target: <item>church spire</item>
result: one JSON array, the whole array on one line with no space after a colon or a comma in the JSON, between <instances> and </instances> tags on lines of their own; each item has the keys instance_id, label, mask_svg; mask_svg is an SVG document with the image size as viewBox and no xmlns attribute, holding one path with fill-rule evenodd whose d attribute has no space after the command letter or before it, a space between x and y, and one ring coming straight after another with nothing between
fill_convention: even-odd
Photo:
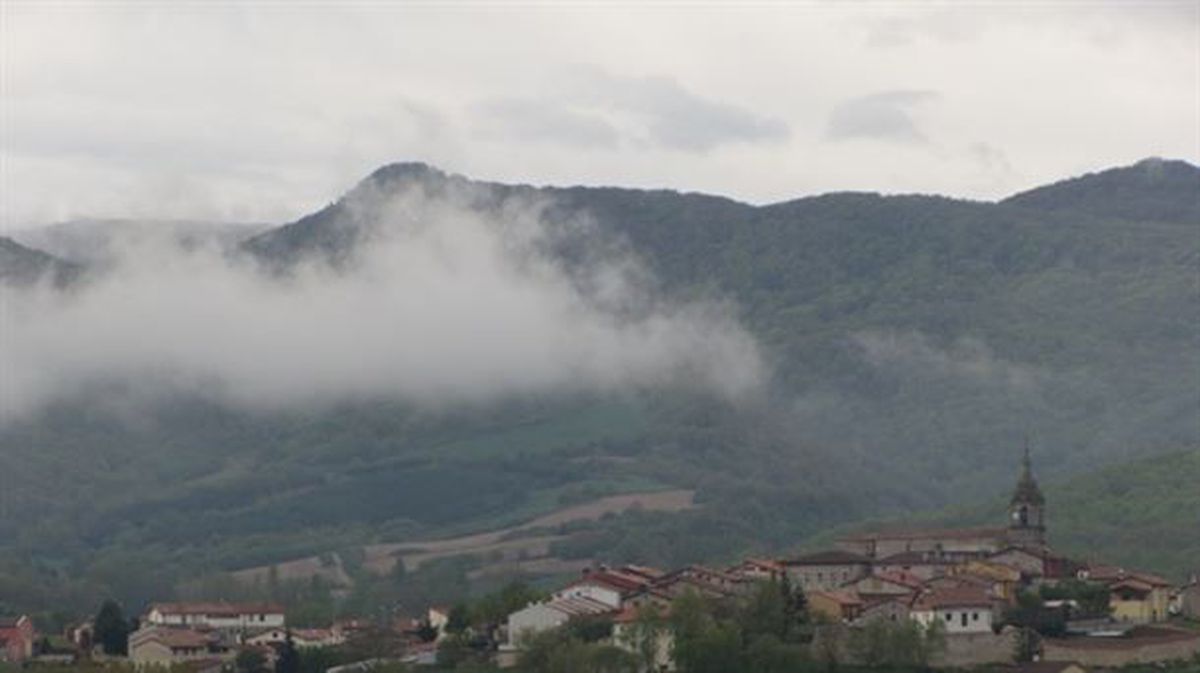
<instances>
[{"instance_id":1,"label":"church spire","mask_svg":"<svg viewBox=\"0 0 1200 673\"><path fill-rule=\"evenodd\" d=\"M1023 451L1021 473L1011 499L1009 510L1010 514L1009 535L1010 542L1022 547L1040 547L1045 545L1044 511L1045 500L1034 476L1028 439L1026 438Z\"/></svg>"},{"instance_id":2,"label":"church spire","mask_svg":"<svg viewBox=\"0 0 1200 673\"><path fill-rule=\"evenodd\" d=\"M1026 438L1023 453L1021 474L1011 500L1012 504L1024 503L1025 504L1040 505L1044 504L1044 498L1033 474L1030 450L1028 440Z\"/></svg>"}]
</instances>

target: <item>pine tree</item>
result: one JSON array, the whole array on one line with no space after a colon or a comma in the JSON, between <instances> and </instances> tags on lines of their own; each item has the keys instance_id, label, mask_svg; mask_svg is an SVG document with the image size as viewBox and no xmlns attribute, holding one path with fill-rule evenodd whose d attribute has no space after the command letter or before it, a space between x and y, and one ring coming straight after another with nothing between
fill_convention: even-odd
<instances>
[{"instance_id":1,"label":"pine tree","mask_svg":"<svg viewBox=\"0 0 1200 673\"><path fill-rule=\"evenodd\" d=\"M290 629L286 633L285 639L275 664L275 673L299 673L300 666L299 655L294 643Z\"/></svg>"},{"instance_id":2,"label":"pine tree","mask_svg":"<svg viewBox=\"0 0 1200 673\"><path fill-rule=\"evenodd\" d=\"M94 626L94 638L102 647L104 653L110 655L127 655L129 626L123 615L121 608L116 602L110 599L103 602L95 619Z\"/></svg>"}]
</instances>

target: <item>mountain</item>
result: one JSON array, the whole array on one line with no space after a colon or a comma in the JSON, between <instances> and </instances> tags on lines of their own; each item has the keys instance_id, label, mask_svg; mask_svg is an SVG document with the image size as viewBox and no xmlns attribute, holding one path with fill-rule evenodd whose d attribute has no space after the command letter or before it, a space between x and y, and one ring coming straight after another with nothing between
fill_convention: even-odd
<instances>
[{"instance_id":1,"label":"mountain","mask_svg":"<svg viewBox=\"0 0 1200 673\"><path fill-rule=\"evenodd\" d=\"M29 286L45 280L55 286L62 287L77 279L81 271L81 267L64 261L44 252L27 247L8 237L0 237L0 285L17 286Z\"/></svg>"},{"instance_id":2,"label":"mountain","mask_svg":"<svg viewBox=\"0 0 1200 673\"><path fill-rule=\"evenodd\" d=\"M1070 211L1123 220L1185 223L1200 226L1200 168L1184 161L1148 158L1133 165L1092 173L1023 192L1005 199L1003 203L1048 211Z\"/></svg>"},{"instance_id":3,"label":"mountain","mask_svg":"<svg viewBox=\"0 0 1200 673\"><path fill-rule=\"evenodd\" d=\"M1188 188L1163 191L1141 164L1099 174L1140 213L1130 219L1090 198L1067 198L1072 180L992 204L929 196L835 193L758 207L715 196L602 187L536 187L472 181L419 163L384 166L323 210L248 239L238 249L279 274L307 259L346 269L390 227L407 226L392 208L399 194L487 213L533 202L556 235L545 252L567 271L583 264L592 244L613 245L644 263L663 301L701 297L723 301L762 345L773 373L764 400L738 407L675 389L611 395L532 396L436 414L388 401L360 401L303 413L255 414L194 399L165 399L132 422L107 408L103 391L82 391L35 418L0 426L0 474L10 475L0 498L0 569L26 604L80 601L108 591L132 602L168 595L179 581L208 573L335 551L351 567L365 544L420 539L501 527L560 507L615 493L666 488L695 489L698 508L680 512L634 512L569 527L552 545L557 559L595 558L669 564L781 549L831 526L886 514L923 511L1008 491L1023 436L1032 438L1041 476L1060 481L1110 465L1200 445L1195 381L1200 380L1196 230ZM418 573L410 582L464 589L474 559L438 579Z\"/></svg>"}]
</instances>

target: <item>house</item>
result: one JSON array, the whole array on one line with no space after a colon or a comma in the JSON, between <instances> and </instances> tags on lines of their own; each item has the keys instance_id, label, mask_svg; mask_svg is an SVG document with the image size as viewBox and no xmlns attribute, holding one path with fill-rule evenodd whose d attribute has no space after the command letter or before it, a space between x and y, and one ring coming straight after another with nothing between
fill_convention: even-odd
<instances>
[{"instance_id":1,"label":"house","mask_svg":"<svg viewBox=\"0 0 1200 673\"><path fill-rule=\"evenodd\" d=\"M233 655L232 647L219 632L210 630L206 631L189 628L154 626L146 626L129 635L129 661L138 667L167 667L187 662L230 659Z\"/></svg>"},{"instance_id":2,"label":"house","mask_svg":"<svg viewBox=\"0 0 1200 673\"><path fill-rule=\"evenodd\" d=\"M294 646L301 649L325 647L330 647L344 643L346 639L340 632L334 629L293 629L289 630L276 628L245 638L244 643L249 645L266 646L275 646L284 644L290 632Z\"/></svg>"},{"instance_id":3,"label":"house","mask_svg":"<svg viewBox=\"0 0 1200 673\"><path fill-rule=\"evenodd\" d=\"M786 574L786 569L783 563L774 560L747 558L741 563L727 569L725 573L746 581L781 581Z\"/></svg>"},{"instance_id":4,"label":"house","mask_svg":"<svg viewBox=\"0 0 1200 673\"><path fill-rule=\"evenodd\" d=\"M1009 547L986 558L989 563L1002 565L1017 569L1027 577L1039 579L1047 575L1046 556L1042 551L1018 547Z\"/></svg>"},{"instance_id":5,"label":"house","mask_svg":"<svg viewBox=\"0 0 1200 673\"><path fill-rule=\"evenodd\" d=\"M143 618L143 623L156 626L207 628L235 631L280 628L286 625L283 607L277 605L261 603L235 603L215 602L213 603L156 603L151 605Z\"/></svg>"},{"instance_id":6,"label":"house","mask_svg":"<svg viewBox=\"0 0 1200 673\"><path fill-rule=\"evenodd\" d=\"M951 576L975 577L990 582L990 593L994 597L1010 603L1015 602L1025 576L1021 569L998 562L977 560L968 562L951 570Z\"/></svg>"},{"instance_id":7,"label":"house","mask_svg":"<svg viewBox=\"0 0 1200 673\"><path fill-rule=\"evenodd\" d=\"M19 663L32 659L34 652L34 644L37 638L37 633L31 620L28 616L23 615L14 617L0 617L0 662Z\"/></svg>"},{"instance_id":8,"label":"house","mask_svg":"<svg viewBox=\"0 0 1200 673\"><path fill-rule=\"evenodd\" d=\"M924 581L946 575L959 561L937 552L927 551L908 551L891 555L873 562L873 566L875 574L902 573L916 577Z\"/></svg>"},{"instance_id":9,"label":"house","mask_svg":"<svg viewBox=\"0 0 1200 673\"><path fill-rule=\"evenodd\" d=\"M440 640L446 636L445 629L449 619L450 608L443 606L430 606L427 611L427 622L437 633L436 639Z\"/></svg>"},{"instance_id":10,"label":"house","mask_svg":"<svg viewBox=\"0 0 1200 673\"><path fill-rule=\"evenodd\" d=\"M864 603L860 597L850 591L830 590L805 592L809 611L812 615L820 615L831 621L848 623L857 620L863 611Z\"/></svg>"},{"instance_id":11,"label":"house","mask_svg":"<svg viewBox=\"0 0 1200 673\"><path fill-rule=\"evenodd\" d=\"M553 599L586 598L606 604L614 609L621 608L623 600L646 589L659 579L660 575L638 566L611 569L603 566L598 569L585 568L581 578L553 593Z\"/></svg>"},{"instance_id":12,"label":"house","mask_svg":"<svg viewBox=\"0 0 1200 673\"><path fill-rule=\"evenodd\" d=\"M908 619L910 615L911 595L901 595L903 596L864 598L864 605L856 620L859 624L875 620L882 620L896 622Z\"/></svg>"},{"instance_id":13,"label":"house","mask_svg":"<svg viewBox=\"0 0 1200 673\"><path fill-rule=\"evenodd\" d=\"M723 571L696 565L690 565L662 575L653 585L653 588L675 597L690 591L706 596L717 598L733 596L743 591L749 584L742 578Z\"/></svg>"},{"instance_id":14,"label":"house","mask_svg":"<svg viewBox=\"0 0 1200 673\"><path fill-rule=\"evenodd\" d=\"M555 598L545 602L532 604L509 615L507 621L508 647L519 649L523 641L532 635L565 625L572 618L615 613L616 609L613 605L584 596L577 597Z\"/></svg>"},{"instance_id":15,"label":"house","mask_svg":"<svg viewBox=\"0 0 1200 673\"><path fill-rule=\"evenodd\" d=\"M924 626L937 622L943 625L947 634L990 633L993 629L992 599L982 587L970 586L962 586L931 590L922 594L914 601L910 612L911 618Z\"/></svg>"},{"instance_id":16,"label":"house","mask_svg":"<svg viewBox=\"0 0 1200 673\"><path fill-rule=\"evenodd\" d=\"M1109 584L1110 598L1109 604L1112 618L1118 621L1134 623L1151 623L1165 620L1168 615L1170 585L1164 581L1158 582L1133 576Z\"/></svg>"},{"instance_id":17,"label":"house","mask_svg":"<svg viewBox=\"0 0 1200 673\"><path fill-rule=\"evenodd\" d=\"M672 652L674 645L673 633L665 621L668 611L654 609L656 619L652 620L653 627L649 626L639 610L629 607L614 616L612 642L617 647L641 657L648 653L652 653L653 663L648 671L675 671L675 666Z\"/></svg>"},{"instance_id":18,"label":"house","mask_svg":"<svg viewBox=\"0 0 1200 673\"><path fill-rule=\"evenodd\" d=\"M842 586L842 589L852 591L869 603L899 597L909 599L921 589L922 581L919 577L902 571L885 572L867 576Z\"/></svg>"},{"instance_id":19,"label":"house","mask_svg":"<svg viewBox=\"0 0 1200 673\"><path fill-rule=\"evenodd\" d=\"M825 591L832 590L868 575L871 570L871 559L860 554L842 550L827 550L808 554L785 560L783 564L793 584L805 591Z\"/></svg>"}]
</instances>

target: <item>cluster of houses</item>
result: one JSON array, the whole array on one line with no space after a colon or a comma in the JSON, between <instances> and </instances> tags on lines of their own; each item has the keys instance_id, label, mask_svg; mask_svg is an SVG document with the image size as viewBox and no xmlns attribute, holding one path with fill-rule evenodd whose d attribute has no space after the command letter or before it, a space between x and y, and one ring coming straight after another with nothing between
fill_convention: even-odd
<instances>
[{"instance_id":1,"label":"cluster of houses","mask_svg":"<svg viewBox=\"0 0 1200 673\"><path fill-rule=\"evenodd\" d=\"M590 568L545 599L511 613L495 635L500 643L497 659L501 665L515 661L530 636L590 617L612 623L612 644L633 650L635 638L625 637L649 605L666 617L674 600L688 592L715 599L743 596L765 580L786 581L804 594L810 615L824 624L850 630L878 620L940 624L948 640L967 643L957 664L992 663L987 657L1011 657L1007 643L987 654L981 638L1002 636L1001 618L1024 591L1073 579L1106 588L1109 602L1103 618L1065 622L1074 639L1045 648L1045 659L1085 660L1092 644L1098 644L1096 661L1118 663L1200 653L1200 631L1184 634L1154 627L1176 615L1200 620L1200 582L1195 577L1181 588L1156 575L1109 565L1080 562L1056 554L1046 545L1045 500L1034 478L1027 450L1022 471L1010 502L1007 526L996 528L877 532L844 537L831 549L784 559L748 559L724 570L695 565L669 571L636 565ZM163 603L150 605L128 640L128 659L140 668L186 664L200 671L225 669L239 652L256 649L269 666L288 639L296 648L333 647L345 643L363 624L356 622L337 623L326 629L288 629L281 605L218 603ZM423 621L408 620L400 629L410 663L434 663L449 611L432 607ZM36 631L28 618L0 619L0 661L21 662L35 656ZM657 669L671 671L671 633L666 628L656 635ZM70 635L83 650L92 644L89 625ZM1070 600L1046 605L1071 616Z\"/></svg>"},{"instance_id":2,"label":"cluster of houses","mask_svg":"<svg viewBox=\"0 0 1200 673\"><path fill-rule=\"evenodd\" d=\"M669 572L638 566L592 569L552 594L549 599L510 614L507 624L507 650L519 652L522 641L541 631L558 627L582 616L610 615L614 624L614 644L622 646L621 631L646 603L667 610L672 600L686 590L713 597L734 596L747 591L759 581L787 579L805 595L810 613L825 622L856 628L878 618L893 621L911 619L923 625L940 624L948 637L998 634L1005 611L1015 606L1020 592L1075 579L1106 588L1109 596L1107 615L1102 619L1066 621L1069 630L1084 638L1126 637L1125 643L1137 643L1131 636L1137 627L1165 622L1173 615L1200 617L1200 584L1195 579L1180 588L1156 575L1114 566L1076 561L1054 553L1046 544L1045 500L1035 479L1027 450L1020 477L1009 504L1007 526L995 528L875 532L838 539L836 548L780 560L750 559L724 570L693 566ZM1049 603L1069 618L1070 600ZM1195 634L1195 648L1200 653L1200 634ZM1007 657L1011 648L1000 648Z\"/></svg>"}]
</instances>

